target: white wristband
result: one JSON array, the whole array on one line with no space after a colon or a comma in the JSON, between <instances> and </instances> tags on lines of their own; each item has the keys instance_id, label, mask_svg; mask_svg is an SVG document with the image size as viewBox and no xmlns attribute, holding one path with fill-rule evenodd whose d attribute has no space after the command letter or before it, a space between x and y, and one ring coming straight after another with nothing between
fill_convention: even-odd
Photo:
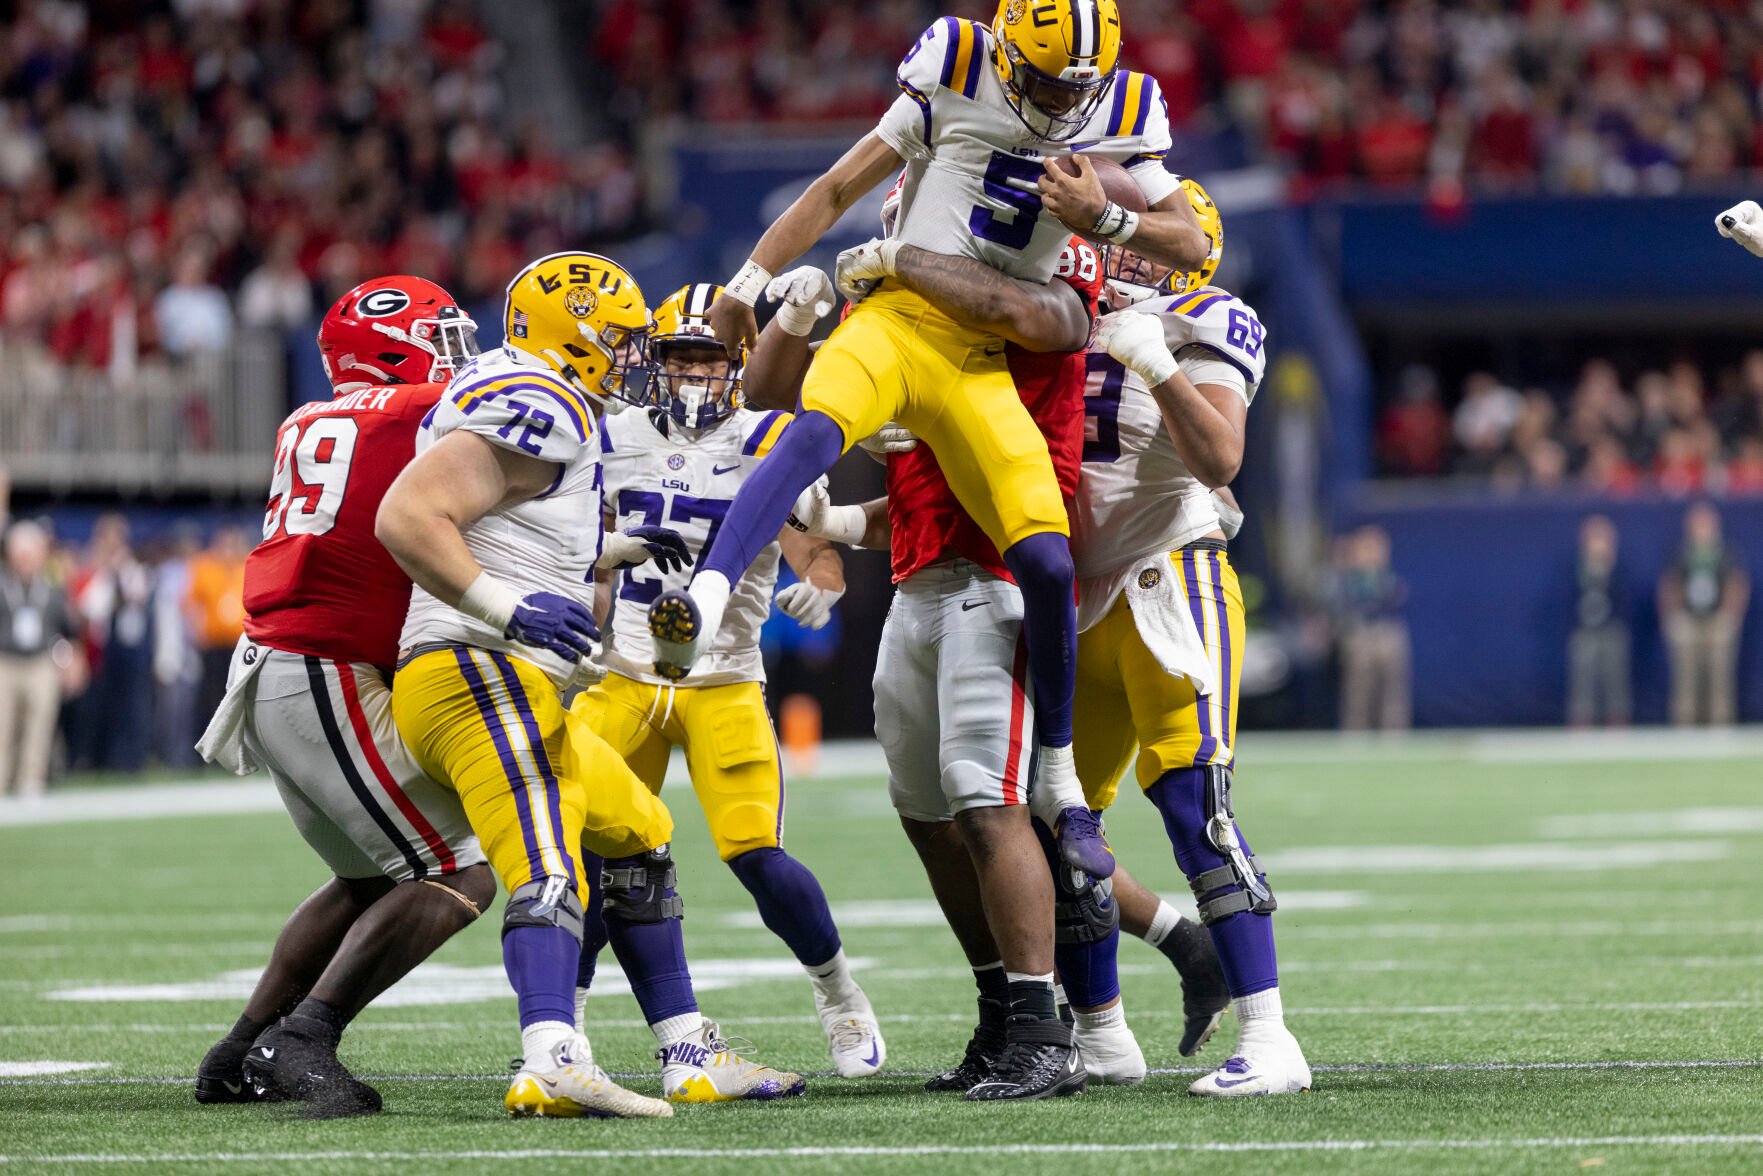
<instances>
[{"instance_id":1,"label":"white wristband","mask_svg":"<svg viewBox=\"0 0 1763 1176\"><path fill-rule=\"evenodd\" d=\"M779 306L775 318L782 330L796 337L807 336L813 331L821 316L816 313L814 304L798 305L783 301Z\"/></svg>"},{"instance_id":2,"label":"white wristband","mask_svg":"<svg viewBox=\"0 0 1763 1176\"><path fill-rule=\"evenodd\" d=\"M1139 226L1139 214L1131 210L1121 208L1122 220L1120 227L1108 236L1108 240L1116 245L1123 245L1134 236Z\"/></svg>"},{"instance_id":3,"label":"white wristband","mask_svg":"<svg viewBox=\"0 0 1763 1176\"><path fill-rule=\"evenodd\" d=\"M1166 351L1162 351L1156 356L1145 357L1128 366L1144 380L1148 389L1154 389L1167 381L1179 371L1179 364L1173 355Z\"/></svg>"},{"instance_id":4,"label":"white wristband","mask_svg":"<svg viewBox=\"0 0 1763 1176\"><path fill-rule=\"evenodd\" d=\"M490 626L500 633L505 631L522 597L509 586L485 571L480 573L460 598L457 607L459 611Z\"/></svg>"},{"instance_id":5,"label":"white wristband","mask_svg":"<svg viewBox=\"0 0 1763 1176\"><path fill-rule=\"evenodd\" d=\"M725 294L750 307L754 306L774 275L749 258L740 270L724 287Z\"/></svg>"},{"instance_id":6,"label":"white wristband","mask_svg":"<svg viewBox=\"0 0 1763 1176\"><path fill-rule=\"evenodd\" d=\"M863 506L853 505L833 506L826 509L812 533L833 542L854 546L860 544L867 530L867 519Z\"/></svg>"}]
</instances>

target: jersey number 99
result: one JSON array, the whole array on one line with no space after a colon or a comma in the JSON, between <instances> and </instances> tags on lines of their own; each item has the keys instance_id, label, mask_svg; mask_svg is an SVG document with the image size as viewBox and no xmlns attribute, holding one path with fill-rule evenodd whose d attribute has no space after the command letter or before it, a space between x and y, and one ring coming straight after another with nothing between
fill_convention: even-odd
<instances>
[{"instance_id":1,"label":"jersey number 99","mask_svg":"<svg viewBox=\"0 0 1763 1176\"><path fill-rule=\"evenodd\" d=\"M322 535L333 529L345 495L359 432L358 423L349 416L320 417L302 426L286 426L279 439L269 501L264 520L263 537L266 541L284 533L291 535Z\"/></svg>"}]
</instances>

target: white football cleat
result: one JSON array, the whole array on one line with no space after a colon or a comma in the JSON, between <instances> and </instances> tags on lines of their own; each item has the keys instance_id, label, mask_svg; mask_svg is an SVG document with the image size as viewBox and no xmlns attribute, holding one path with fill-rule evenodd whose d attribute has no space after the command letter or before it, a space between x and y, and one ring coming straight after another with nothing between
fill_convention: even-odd
<instances>
[{"instance_id":1,"label":"white football cleat","mask_svg":"<svg viewBox=\"0 0 1763 1176\"><path fill-rule=\"evenodd\" d=\"M505 1108L513 1117L667 1118L674 1114L669 1102L639 1094L617 1085L592 1059L587 1041L577 1034L555 1045L547 1061L539 1065L526 1064L517 1072L505 1097Z\"/></svg>"},{"instance_id":2,"label":"white football cleat","mask_svg":"<svg viewBox=\"0 0 1763 1176\"><path fill-rule=\"evenodd\" d=\"M798 1096L805 1091L805 1080L798 1074L780 1071L743 1058L736 1051L736 1043L722 1036L716 1024L706 1019L700 1031L656 1053L663 1066L664 1098L673 1103L710 1103L739 1100L766 1101Z\"/></svg>"},{"instance_id":3,"label":"white football cleat","mask_svg":"<svg viewBox=\"0 0 1763 1176\"><path fill-rule=\"evenodd\" d=\"M1207 1097L1240 1097L1307 1092L1311 1088L1312 1074L1299 1044L1289 1032L1281 1029L1278 1036L1262 1040L1240 1042L1236 1053L1222 1066L1194 1082L1189 1088L1189 1095Z\"/></svg>"},{"instance_id":4,"label":"white football cleat","mask_svg":"<svg viewBox=\"0 0 1763 1176\"><path fill-rule=\"evenodd\" d=\"M880 1070L886 1059L886 1046L873 1011L866 998L858 1002L827 1006L820 1009L821 1019L828 1038L829 1048L837 1073L844 1078L860 1078L872 1076Z\"/></svg>"},{"instance_id":5,"label":"white football cleat","mask_svg":"<svg viewBox=\"0 0 1763 1176\"><path fill-rule=\"evenodd\" d=\"M1125 1022L1113 1025L1085 1028L1080 1017L1074 1028L1074 1042L1091 1082L1107 1085L1136 1085L1144 1082L1148 1069L1145 1058L1133 1032Z\"/></svg>"}]
</instances>

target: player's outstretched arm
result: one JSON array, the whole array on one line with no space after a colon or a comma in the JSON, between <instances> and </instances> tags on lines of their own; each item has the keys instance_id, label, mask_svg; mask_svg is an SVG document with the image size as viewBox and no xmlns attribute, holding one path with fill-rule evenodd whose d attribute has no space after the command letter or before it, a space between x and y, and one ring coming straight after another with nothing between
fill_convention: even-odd
<instances>
[{"instance_id":1,"label":"player's outstretched arm","mask_svg":"<svg viewBox=\"0 0 1763 1176\"><path fill-rule=\"evenodd\" d=\"M730 348L755 342L758 332L753 307L776 271L808 251L857 200L899 170L904 161L897 151L873 132L865 136L801 195L767 230L739 273L727 283L724 293L710 309L708 318L717 339Z\"/></svg>"},{"instance_id":2,"label":"player's outstretched arm","mask_svg":"<svg viewBox=\"0 0 1763 1176\"><path fill-rule=\"evenodd\" d=\"M937 253L903 243L893 252L893 276L952 318L1036 352L1071 352L1085 346L1092 325L1081 294L1063 280L1039 284L1011 277L978 260Z\"/></svg>"},{"instance_id":3,"label":"player's outstretched arm","mask_svg":"<svg viewBox=\"0 0 1763 1176\"><path fill-rule=\"evenodd\" d=\"M822 629L830 620L832 608L844 594L846 585L842 560L833 544L826 539L802 533L786 525L779 533L778 540L784 557L799 581L784 589L777 597L779 608L789 616L810 629Z\"/></svg>"},{"instance_id":4,"label":"player's outstretched arm","mask_svg":"<svg viewBox=\"0 0 1763 1176\"><path fill-rule=\"evenodd\" d=\"M830 277L817 267L801 266L775 278L767 285L764 296L779 303L778 310L750 351L742 375L742 390L747 406L759 409L793 411L798 402L801 383L810 362L813 348L809 338L820 319L830 313L838 300Z\"/></svg>"},{"instance_id":5,"label":"player's outstretched arm","mask_svg":"<svg viewBox=\"0 0 1763 1176\"><path fill-rule=\"evenodd\" d=\"M1156 400L1179 457L1195 477L1211 490L1226 485L1240 469L1244 448L1247 401L1237 390L1217 384L1195 384L1183 373L1168 347L1161 322L1153 315L1128 311L1108 316L1099 324L1096 343L1141 377Z\"/></svg>"}]
</instances>

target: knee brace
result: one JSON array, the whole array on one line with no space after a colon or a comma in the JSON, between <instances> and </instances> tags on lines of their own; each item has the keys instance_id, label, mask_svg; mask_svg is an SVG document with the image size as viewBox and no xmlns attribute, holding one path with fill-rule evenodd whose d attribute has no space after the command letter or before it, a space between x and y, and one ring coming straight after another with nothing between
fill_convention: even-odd
<instances>
[{"instance_id":1,"label":"knee brace","mask_svg":"<svg viewBox=\"0 0 1763 1176\"><path fill-rule=\"evenodd\" d=\"M683 917L683 902L674 889L678 878L668 844L646 853L618 859L608 859L602 872L603 910L605 916L633 923L651 924Z\"/></svg>"},{"instance_id":2,"label":"knee brace","mask_svg":"<svg viewBox=\"0 0 1763 1176\"><path fill-rule=\"evenodd\" d=\"M1195 897L1201 922L1210 925L1242 911L1265 915L1277 910L1277 903L1258 860L1245 852L1238 834L1230 799L1232 773L1229 768L1214 765L1205 767L1204 835L1214 851L1226 859L1224 864L1189 877L1189 883ZM1207 895L1229 887L1236 888L1208 899Z\"/></svg>"},{"instance_id":3,"label":"knee brace","mask_svg":"<svg viewBox=\"0 0 1763 1176\"><path fill-rule=\"evenodd\" d=\"M528 883L516 889L510 896L505 908L503 934L519 927L560 927L580 943L584 932L584 908L571 880L567 876L551 875Z\"/></svg>"},{"instance_id":4,"label":"knee brace","mask_svg":"<svg viewBox=\"0 0 1763 1176\"><path fill-rule=\"evenodd\" d=\"M1112 879L1096 879L1061 863L1055 869L1055 942L1065 944L1085 944L1099 942L1113 933L1119 927L1119 908L1114 900Z\"/></svg>"}]
</instances>

